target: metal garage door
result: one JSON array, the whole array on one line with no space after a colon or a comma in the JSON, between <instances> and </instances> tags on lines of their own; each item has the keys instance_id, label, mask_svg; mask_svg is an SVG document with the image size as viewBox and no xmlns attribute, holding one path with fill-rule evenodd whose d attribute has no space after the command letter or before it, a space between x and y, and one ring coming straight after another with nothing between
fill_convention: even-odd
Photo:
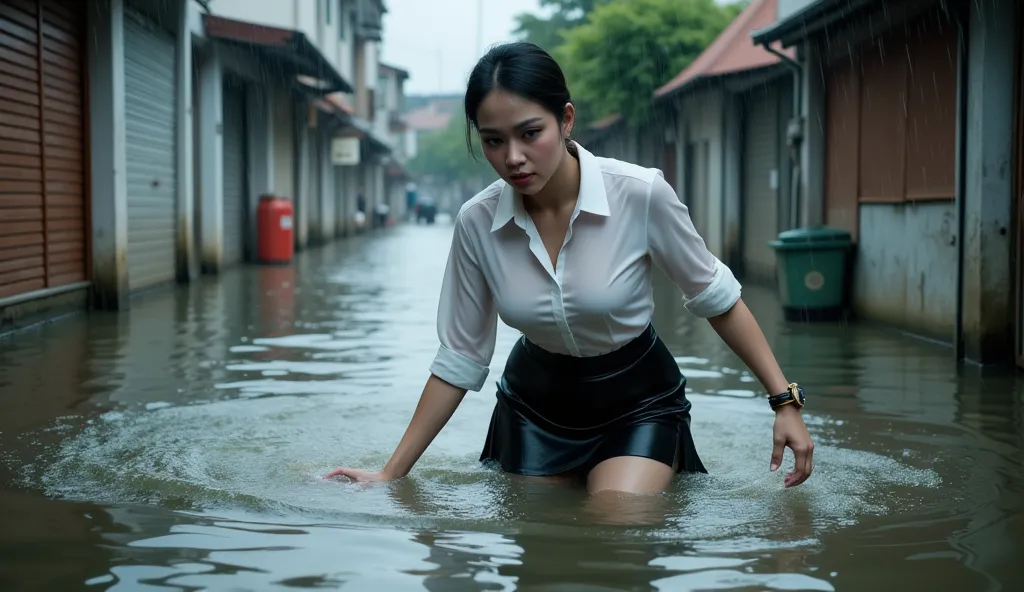
<instances>
[{"instance_id":1,"label":"metal garage door","mask_svg":"<svg viewBox=\"0 0 1024 592\"><path fill-rule=\"evenodd\" d=\"M246 214L246 169L244 89L238 85L230 82L225 82L223 90L223 208L223 265L236 264L243 260Z\"/></svg>"},{"instance_id":2,"label":"metal garage door","mask_svg":"<svg viewBox=\"0 0 1024 592\"><path fill-rule=\"evenodd\" d=\"M174 280L176 271L175 261L176 177L175 106L176 88L175 77L175 38L171 33L126 6L124 18L127 199L129 290L134 291Z\"/></svg>"},{"instance_id":3,"label":"metal garage door","mask_svg":"<svg viewBox=\"0 0 1024 592\"><path fill-rule=\"evenodd\" d=\"M767 243L775 238L778 232L778 183L779 151L778 105L779 95L777 85L760 86L748 95L746 103L743 156L742 239L743 259L745 275L750 278L771 281L775 278L775 257Z\"/></svg>"},{"instance_id":4,"label":"metal garage door","mask_svg":"<svg viewBox=\"0 0 1024 592\"><path fill-rule=\"evenodd\" d=\"M0 0L0 179L0 299L86 281L88 269L84 159L82 59L86 52L82 41L83 3L72 0L57 2Z\"/></svg>"}]
</instances>

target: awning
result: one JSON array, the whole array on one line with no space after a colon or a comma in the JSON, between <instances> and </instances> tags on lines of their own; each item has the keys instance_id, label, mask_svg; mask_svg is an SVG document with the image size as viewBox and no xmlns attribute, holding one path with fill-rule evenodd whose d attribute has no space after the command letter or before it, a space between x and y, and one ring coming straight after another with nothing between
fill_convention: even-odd
<instances>
[{"instance_id":1,"label":"awning","mask_svg":"<svg viewBox=\"0 0 1024 592\"><path fill-rule=\"evenodd\" d=\"M313 43L301 31L272 27L205 14L203 19L206 35L211 38L256 52L264 59L296 74L319 82L314 88L321 94L327 94L335 92L354 92L353 88L331 64Z\"/></svg>"},{"instance_id":2,"label":"awning","mask_svg":"<svg viewBox=\"0 0 1024 592\"><path fill-rule=\"evenodd\" d=\"M382 153L390 153L392 148L390 142L386 139L380 136L373 128L372 123L362 118L355 116L349 116L347 123L346 121L349 136L357 135L367 141L370 148Z\"/></svg>"},{"instance_id":3,"label":"awning","mask_svg":"<svg viewBox=\"0 0 1024 592\"><path fill-rule=\"evenodd\" d=\"M779 41L784 46L790 46L819 32L831 25L856 17L872 6L880 3L885 0L816 0L784 19L766 27L754 31L750 34L755 44L762 45Z\"/></svg>"},{"instance_id":4,"label":"awning","mask_svg":"<svg viewBox=\"0 0 1024 592\"><path fill-rule=\"evenodd\" d=\"M342 99L332 96L315 102L317 109L334 116L334 124L331 133L336 137L358 138L365 141L370 149L380 153L390 153L392 149L390 142L385 138L381 137L373 128L372 123L354 114Z\"/></svg>"}]
</instances>

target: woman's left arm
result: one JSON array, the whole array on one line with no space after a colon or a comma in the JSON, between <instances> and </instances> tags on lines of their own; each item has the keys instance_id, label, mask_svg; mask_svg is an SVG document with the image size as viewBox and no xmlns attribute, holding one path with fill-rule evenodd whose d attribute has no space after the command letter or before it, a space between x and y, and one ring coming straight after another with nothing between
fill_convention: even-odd
<instances>
[{"instance_id":1,"label":"woman's left arm","mask_svg":"<svg viewBox=\"0 0 1024 592\"><path fill-rule=\"evenodd\" d=\"M680 202L674 191L661 175L656 176L649 187L647 221L647 247L653 259L683 292L687 310L699 317L706 318L723 340L743 361L772 395L786 392L788 384L755 318L743 302L739 283L728 268L711 253L694 227L686 206ZM785 484L789 487L801 484L810 476L813 466L813 445L799 409L790 403L778 408L774 428L770 470L775 471L781 465L785 447L792 448L795 458L794 470L786 475Z\"/></svg>"},{"instance_id":2,"label":"woman's left arm","mask_svg":"<svg viewBox=\"0 0 1024 592\"><path fill-rule=\"evenodd\" d=\"M763 333L753 315L740 298L730 309L721 315L710 317L708 321L721 338L744 363L764 386L769 394L776 394L785 392L789 384L785 378ZM776 471L782 463L784 448L788 446L793 452L795 458L794 469L784 477L786 487L801 485L813 472L813 453L814 445L798 407L790 404L777 408L773 433L773 448L770 464L770 471Z\"/></svg>"}]
</instances>

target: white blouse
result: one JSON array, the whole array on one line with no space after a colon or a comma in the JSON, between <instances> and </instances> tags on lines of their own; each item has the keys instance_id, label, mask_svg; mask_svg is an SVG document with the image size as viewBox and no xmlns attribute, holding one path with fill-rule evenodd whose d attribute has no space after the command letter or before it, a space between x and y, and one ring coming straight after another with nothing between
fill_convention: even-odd
<instances>
[{"instance_id":1,"label":"white blouse","mask_svg":"<svg viewBox=\"0 0 1024 592\"><path fill-rule=\"evenodd\" d=\"M440 346L429 371L449 383L474 392L482 389L495 348L497 317L546 351L577 356L595 356L615 350L642 333L651 321L654 307L650 262L655 262L682 291L687 310L704 319L727 312L740 298L741 287L729 268L708 251L681 202L660 171L593 155L576 143L582 172L577 203L554 268L535 226L523 207L522 196L500 179L463 204L454 222L454 235L441 290L437 322Z\"/></svg>"}]
</instances>

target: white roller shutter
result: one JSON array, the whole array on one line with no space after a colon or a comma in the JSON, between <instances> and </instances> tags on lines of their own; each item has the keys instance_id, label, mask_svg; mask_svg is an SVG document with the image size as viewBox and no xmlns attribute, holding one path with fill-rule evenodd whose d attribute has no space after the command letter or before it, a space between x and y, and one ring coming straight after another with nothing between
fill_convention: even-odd
<instances>
[{"instance_id":1,"label":"white roller shutter","mask_svg":"<svg viewBox=\"0 0 1024 592\"><path fill-rule=\"evenodd\" d=\"M124 17L124 31L127 197L129 290L134 291L174 280L176 272L175 257L176 223L176 111L175 38L173 34L139 13L126 7Z\"/></svg>"}]
</instances>

